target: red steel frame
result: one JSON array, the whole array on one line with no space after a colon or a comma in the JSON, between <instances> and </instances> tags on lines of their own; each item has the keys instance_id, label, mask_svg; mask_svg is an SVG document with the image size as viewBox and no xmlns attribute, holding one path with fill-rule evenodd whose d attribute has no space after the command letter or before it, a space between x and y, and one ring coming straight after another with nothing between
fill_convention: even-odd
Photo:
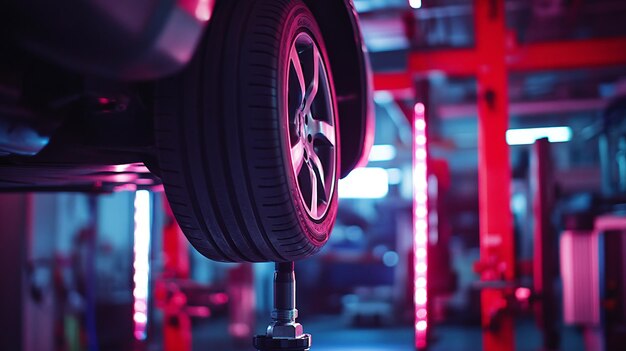
<instances>
[{"instance_id":1,"label":"red steel frame","mask_svg":"<svg viewBox=\"0 0 626 351\"><path fill-rule=\"evenodd\" d=\"M166 222L163 229L163 244L162 248L164 259L164 263L162 280L173 279L185 280L189 278L190 272L188 244L180 228L175 219L164 193L163 194L163 207L166 218ZM165 351L188 351L192 350L191 317L180 308L185 302L182 294L174 298L167 297L167 287L163 284L160 297L164 315L163 332L163 347Z\"/></svg>"},{"instance_id":2,"label":"red steel frame","mask_svg":"<svg viewBox=\"0 0 626 351\"><path fill-rule=\"evenodd\" d=\"M479 188L480 260L484 269L481 273L481 280L486 281L502 280L512 282L515 277L514 243L510 205L511 172L508 147L505 136L508 128L508 77L505 59L506 53L506 25L504 1L475 0L476 29L476 46L479 66L477 71L478 91L478 172ZM489 351L514 350L514 320L510 314L503 314L496 332L485 328L483 335L483 349ZM484 289L481 293L482 322L484 327L490 325L492 317L500 310L506 307L506 294L513 293L504 289Z\"/></svg>"},{"instance_id":3,"label":"red steel frame","mask_svg":"<svg viewBox=\"0 0 626 351\"><path fill-rule=\"evenodd\" d=\"M626 65L626 37L581 40L569 41L556 41L541 43L536 43L520 46L516 44L506 47L505 60L510 71L526 71L557 70ZM413 89L413 76L430 72L443 72L452 76L475 76L481 66L479 51L473 47L469 49L451 49L427 52L414 52L409 55L408 71L399 72L379 73L374 75L374 86L376 90L395 91L393 90Z\"/></svg>"},{"instance_id":4,"label":"red steel frame","mask_svg":"<svg viewBox=\"0 0 626 351\"><path fill-rule=\"evenodd\" d=\"M401 93L414 90L414 76L432 72L441 72L453 76L476 76L478 81L479 141L479 197L480 219L481 279L513 282L515 264L513 235L510 208L510 185L511 175L508 146L504 137L508 126L508 71L529 71L586 68L622 65L626 64L626 37L616 38L538 43L518 46L506 29L504 0L475 0L476 47L471 49L456 49L410 53L408 70L404 72L378 73L374 76L374 89ZM514 334L512 317L504 315L497 332L489 331L484 333L483 348L488 351L514 350ZM496 311L506 306L505 295L511 292L504 289L485 289L481 295L483 324L487 324ZM425 334L417 328L417 323L425 327L426 320L418 319L417 312L420 308L416 295L416 343L419 347ZM416 271L416 294L418 288ZM414 229L417 238L418 230Z\"/></svg>"}]
</instances>

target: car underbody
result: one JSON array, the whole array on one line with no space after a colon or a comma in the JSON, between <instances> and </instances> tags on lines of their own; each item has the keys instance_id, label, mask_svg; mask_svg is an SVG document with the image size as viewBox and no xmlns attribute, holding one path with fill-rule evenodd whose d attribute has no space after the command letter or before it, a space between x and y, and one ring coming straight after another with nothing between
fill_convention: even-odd
<instances>
[{"instance_id":1,"label":"car underbody","mask_svg":"<svg viewBox=\"0 0 626 351\"><path fill-rule=\"evenodd\" d=\"M179 70L190 59L188 55L178 56L179 60L166 60L159 56L176 56L172 53L154 53L161 37L167 37L167 20L158 21L163 30L149 33L136 29L131 54L122 54L118 45L131 32L113 31L117 37L101 38L93 31L94 23L109 27L114 24L99 11L72 11L68 20L76 28L43 22L35 26L27 25L38 18L44 19L46 7L28 15L30 19L17 24L24 17L30 1L12 4L2 17L7 28L0 37L0 190L9 191L29 190L112 191L128 183L140 187L160 186L158 163L155 153L153 109L155 79ZM353 10L351 2L311 1L309 5L316 15L322 30L327 36L330 59L335 68L335 83L342 128L342 177L361 162L373 136L366 133L367 124L371 123L371 98L367 89L368 74L358 33L358 24L347 13ZM201 32L205 21L188 17L189 12L181 11L187 14L179 23L192 23L184 29L193 36ZM147 69L130 69L138 64ZM125 166L144 163L146 167ZM88 19L77 17L87 13Z\"/></svg>"}]
</instances>

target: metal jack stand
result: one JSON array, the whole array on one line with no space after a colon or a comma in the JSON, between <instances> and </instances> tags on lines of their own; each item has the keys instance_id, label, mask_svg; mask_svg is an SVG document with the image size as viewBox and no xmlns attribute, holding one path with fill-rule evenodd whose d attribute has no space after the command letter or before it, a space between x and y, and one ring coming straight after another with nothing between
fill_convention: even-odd
<instances>
[{"instance_id":1,"label":"metal jack stand","mask_svg":"<svg viewBox=\"0 0 626 351\"><path fill-rule=\"evenodd\" d=\"M254 347L260 351L306 351L310 349L311 343L311 335L304 333L302 325L295 322L298 315L295 302L295 296L296 286L294 268L294 262L289 262L285 263L276 263L274 278L274 309L271 314L272 321L268 327L266 335L258 335L254 337L253 342Z\"/></svg>"}]
</instances>

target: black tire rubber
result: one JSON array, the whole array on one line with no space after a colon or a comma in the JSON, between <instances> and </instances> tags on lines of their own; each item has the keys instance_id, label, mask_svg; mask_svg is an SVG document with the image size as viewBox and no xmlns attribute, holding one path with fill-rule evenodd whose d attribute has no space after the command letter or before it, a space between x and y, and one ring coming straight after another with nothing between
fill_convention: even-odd
<instances>
[{"instance_id":1,"label":"black tire rubber","mask_svg":"<svg viewBox=\"0 0 626 351\"><path fill-rule=\"evenodd\" d=\"M316 222L310 217L300 196L290 160L287 119L283 106L289 50L296 35L305 31L315 40L324 60L333 100L335 96L331 70L320 31L313 16L301 0L224 0L218 2L207 32L193 60L183 72L158 83L156 90L156 135L159 157L159 165L166 194L178 223L193 246L206 257L217 261L252 262L272 261L283 262L303 259L317 252L327 241L337 215L337 183L326 216ZM337 140L336 170L340 169L339 144ZM336 124L338 128L336 100L332 102Z\"/></svg>"}]
</instances>

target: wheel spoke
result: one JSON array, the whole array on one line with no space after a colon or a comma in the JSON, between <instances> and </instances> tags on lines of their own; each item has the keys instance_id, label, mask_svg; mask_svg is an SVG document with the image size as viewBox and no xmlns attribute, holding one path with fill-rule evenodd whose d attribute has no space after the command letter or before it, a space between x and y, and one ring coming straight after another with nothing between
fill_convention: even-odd
<instances>
[{"instance_id":1,"label":"wheel spoke","mask_svg":"<svg viewBox=\"0 0 626 351\"><path fill-rule=\"evenodd\" d=\"M313 119L314 118L310 118L309 123L310 129L313 134L318 135L322 135L332 146L336 146L336 134L335 127L327 122Z\"/></svg>"},{"instance_id":2,"label":"wheel spoke","mask_svg":"<svg viewBox=\"0 0 626 351\"><path fill-rule=\"evenodd\" d=\"M296 73L300 88L301 96L300 94L301 99L304 99L306 91L306 85L301 62L295 44L290 53L290 60L293 66Z\"/></svg>"},{"instance_id":3,"label":"wheel spoke","mask_svg":"<svg viewBox=\"0 0 626 351\"><path fill-rule=\"evenodd\" d=\"M325 174L323 166L321 161L319 157L313 148L314 147L310 147L309 158L310 159L312 163L311 167L313 167L317 169L324 192L326 194Z\"/></svg>"},{"instance_id":4,"label":"wheel spoke","mask_svg":"<svg viewBox=\"0 0 626 351\"><path fill-rule=\"evenodd\" d=\"M317 175L316 175L314 170L309 161L307 164L309 170L311 186L311 199L310 208L311 214L314 218L318 216L318 192Z\"/></svg>"},{"instance_id":5,"label":"wheel spoke","mask_svg":"<svg viewBox=\"0 0 626 351\"><path fill-rule=\"evenodd\" d=\"M319 81L319 70L320 62L321 58L317 46L313 45L311 50L313 55L313 76L311 82L307 88L305 95L305 106L303 111L308 114L310 112L312 103L316 96L318 91Z\"/></svg>"},{"instance_id":6,"label":"wheel spoke","mask_svg":"<svg viewBox=\"0 0 626 351\"><path fill-rule=\"evenodd\" d=\"M291 158L293 167L296 175L298 175L299 174L303 164L304 160L304 143L300 140L299 139L297 144L291 147Z\"/></svg>"}]
</instances>

